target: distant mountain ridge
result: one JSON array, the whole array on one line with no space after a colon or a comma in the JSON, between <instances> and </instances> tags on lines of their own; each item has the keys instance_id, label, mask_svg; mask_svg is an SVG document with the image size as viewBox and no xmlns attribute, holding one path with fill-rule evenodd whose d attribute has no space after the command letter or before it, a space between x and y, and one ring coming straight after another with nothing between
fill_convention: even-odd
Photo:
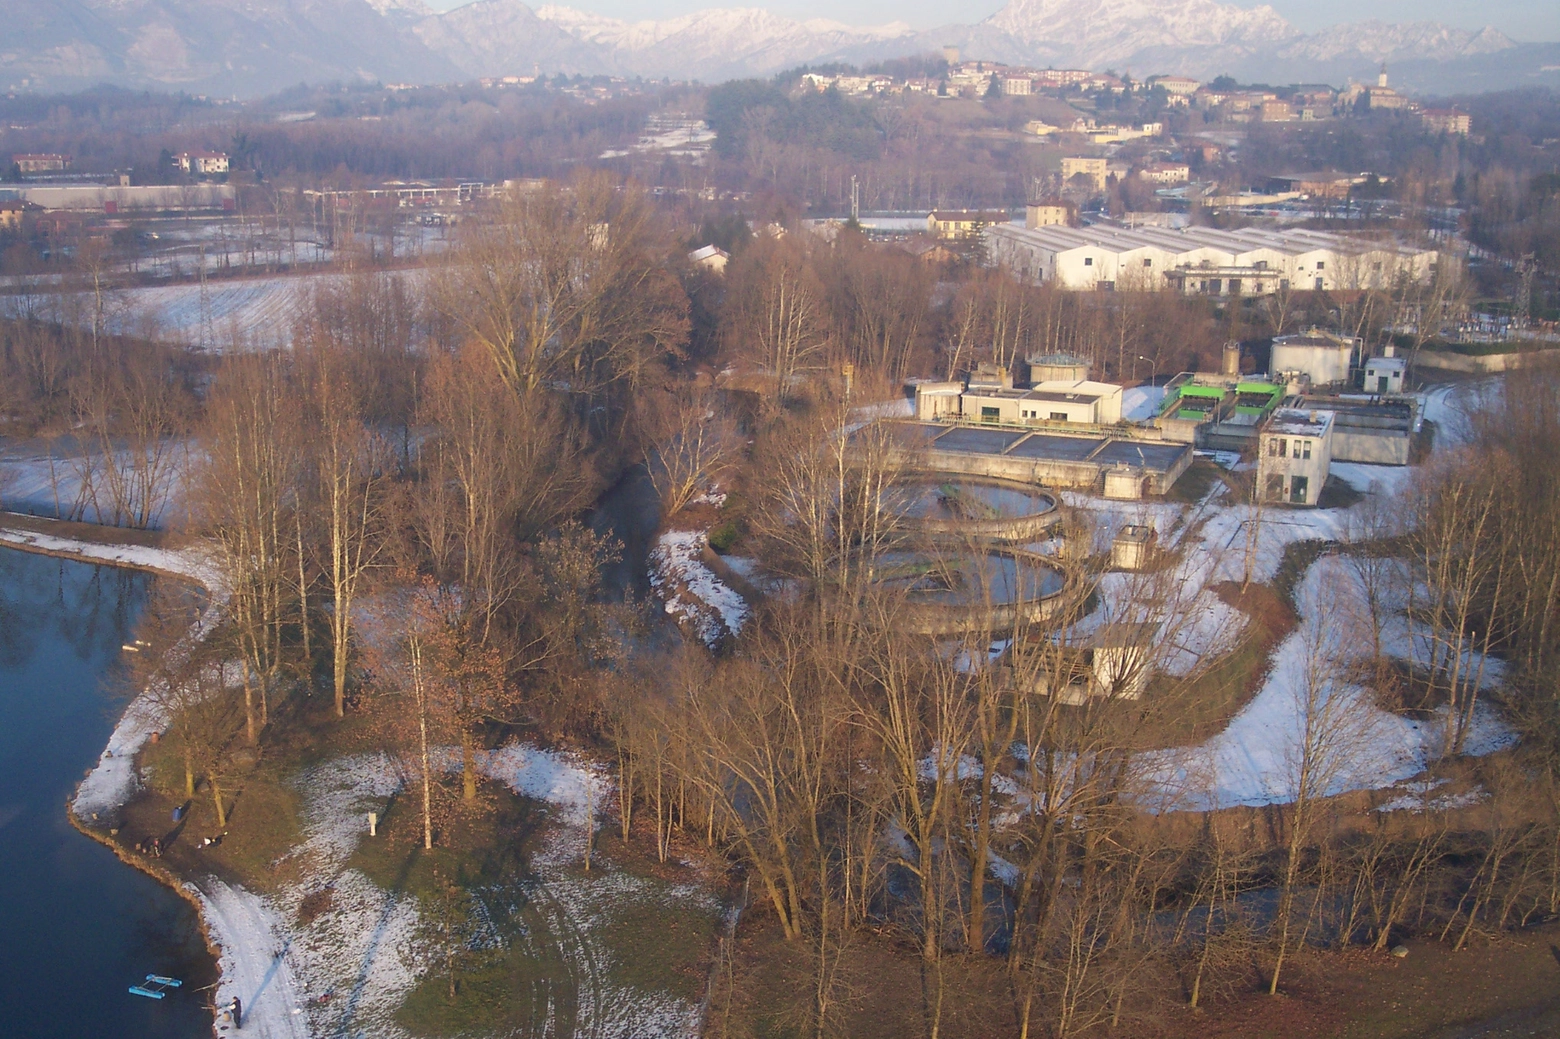
<instances>
[{"instance_id":1,"label":"distant mountain ridge","mask_svg":"<svg viewBox=\"0 0 1560 1039\"><path fill-rule=\"evenodd\" d=\"M1142 76L1164 71L1207 77L1223 73L1271 82L1327 81L1369 76L1383 60L1391 64L1394 83L1407 89L1443 93L1534 84L1560 86L1560 44L1517 44L1491 26L1474 32L1429 22L1391 24L1371 20L1302 34L1267 5L1246 8L1213 0L1015 0L982 22L916 31L905 25L853 26L825 19L795 20L755 7L709 9L675 18L629 22L563 6L530 7L521 0L478 0L440 14L420 0L0 0L0 86L15 90L70 90L101 82L249 97L296 84L337 80L432 83L501 75L574 73L698 79L711 82L833 61L863 63L959 46L965 58L1056 67L1109 68Z\"/></svg>"}]
</instances>

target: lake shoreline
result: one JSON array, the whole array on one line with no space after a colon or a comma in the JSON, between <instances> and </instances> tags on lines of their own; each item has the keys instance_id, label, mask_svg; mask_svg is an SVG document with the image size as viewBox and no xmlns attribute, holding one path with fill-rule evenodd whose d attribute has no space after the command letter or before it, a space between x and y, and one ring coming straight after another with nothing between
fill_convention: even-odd
<instances>
[{"instance_id":1,"label":"lake shoreline","mask_svg":"<svg viewBox=\"0 0 1560 1039\"><path fill-rule=\"evenodd\" d=\"M188 550L188 544L173 549L170 536L157 532L127 530L6 512L0 514L0 547L92 565L110 565L193 582L214 594L210 583L200 578L198 569L175 564L171 558L160 559L142 554L146 551L173 554ZM197 881L179 877L170 870L133 853L117 840L113 832L96 826L98 812L84 818L80 798L83 789L109 758L100 755L97 766L79 781L63 807L69 824L79 833L111 850L119 861L160 883L191 907L216 980L210 987L214 991L223 979L221 967L223 950L214 938L203 901L193 888ZM125 705L105 746L105 756L145 694L138 694ZM218 1035L214 1000L208 1000L212 1035ZM191 630L198 637L204 635L199 621ZM124 554L115 549L136 549L144 551Z\"/></svg>"},{"instance_id":2,"label":"lake shoreline","mask_svg":"<svg viewBox=\"0 0 1560 1039\"><path fill-rule=\"evenodd\" d=\"M168 889L192 908L207 954L211 957L213 977L218 980L209 986L213 991L220 980L222 951L213 938L202 901L190 890L195 881L181 879L171 871L143 857L137 857L110 833L95 829L77 816L68 802L65 807L68 820L75 831L111 850L119 861L149 877ZM212 1016L212 1033L216 1035L216 1009L214 1001L208 1000L207 1007Z\"/></svg>"}]
</instances>

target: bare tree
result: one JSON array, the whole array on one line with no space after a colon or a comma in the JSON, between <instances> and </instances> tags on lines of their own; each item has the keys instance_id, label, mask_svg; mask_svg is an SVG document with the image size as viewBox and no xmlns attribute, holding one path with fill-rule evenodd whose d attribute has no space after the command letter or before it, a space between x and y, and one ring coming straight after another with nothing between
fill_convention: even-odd
<instances>
[{"instance_id":1,"label":"bare tree","mask_svg":"<svg viewBox=\"0 0 1560 1039\"><path fill-rule=\"evenodd\" d=\"M654 416L650 427L655 446L649 467L651 479L660 497L663 518L673 517L729 469L737 446L736 431L720 401L712 394L689 389L671 391Z\"/></svg>"},{"instance_id":2,"label":"bare tree","mask_svg":"<svg viewBox=\"0 0 1560 1039\"><path fill-rule=\"evenodd\" d=\"M316 520L324 525L325 574L329 590L334 706L337 717L344 716L354 608L361 580L377 560L385 544L384 517L386 483L390 477L390 451L380 436L365 425L362 391L336 345L317 341L304 357L309 411L309 441L305 446L314 479L313 499L321 506ZM306 594L306 581L300 581L300 594Z\"/></svg>"},{"instance_id":3,"label":"bare tree","mask_svg":"<svg viewBox=\"0 0 1560 1039\"><path fill-rule=\"evenodd\" d=\"M202 461L196 473L196 505L203 528L216 540L219 561L231 592L227 614L244 667L244 686L247 738L254 743L267 722L272 691L284 664L283 629L285 625L293 543L290 511L297 506L299 468L290 415L296 413L296 400L281 359L274 355L240 355L227 362L210 400L202 440Z\"/></svg>"}]
</instances>

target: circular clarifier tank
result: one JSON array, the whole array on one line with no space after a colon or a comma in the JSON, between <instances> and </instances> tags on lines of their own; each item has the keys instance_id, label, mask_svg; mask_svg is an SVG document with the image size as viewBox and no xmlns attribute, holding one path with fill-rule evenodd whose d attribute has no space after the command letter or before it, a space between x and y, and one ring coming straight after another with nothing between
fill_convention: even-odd
<instances>
[{"instance_id":1,"label":"circular clarifier tank","mask_svg":"<svg viewBox=\"0 0 1560 1039\"><path fill-rule=\"evenodd\" d=\"M1063 569L1047 558L1020 551L965 552L893 551L877 556L875 581L881 589L903 592L906 610L895 622L905 630L926 634L944 634L964 631L974 627L1008 630L1020 623L1043 620L1057 609L1068 586Z\"/></svg>"},{"instance_id":2,"label":"circular clarifier tank","mask_svg":"<svg viewBox=\"0 0 1560 1039\"><path fill-rule=\"evenodd\" d=\"M1057 498L1049 492L1022 484L972 480L967 478L929 475L910 478L896 485L894 506L906 530L929 535L947 535L995 541L1029 542L1044 539L1062 518Z\"/></svg>"}]
</instances>

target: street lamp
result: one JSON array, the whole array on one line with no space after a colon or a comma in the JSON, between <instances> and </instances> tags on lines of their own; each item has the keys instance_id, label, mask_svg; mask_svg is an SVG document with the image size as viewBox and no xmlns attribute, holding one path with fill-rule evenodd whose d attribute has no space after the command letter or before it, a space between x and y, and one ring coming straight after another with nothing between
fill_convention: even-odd
<instances>
[{"instance_id":1,"label":"street lamp","mask_svg":"<svg viewBox=\"0 0 1560 1039\"><path fill-rule=\"evenodd\" d=\"M1156 373L1156 366L1154 360L1141 355L1137 355L1134 361L1134 380L1137 381L1136 368L1137 362L1142 361L1150 363L1151 367L1151 383Z\"/></svg>"}]
</instances>

